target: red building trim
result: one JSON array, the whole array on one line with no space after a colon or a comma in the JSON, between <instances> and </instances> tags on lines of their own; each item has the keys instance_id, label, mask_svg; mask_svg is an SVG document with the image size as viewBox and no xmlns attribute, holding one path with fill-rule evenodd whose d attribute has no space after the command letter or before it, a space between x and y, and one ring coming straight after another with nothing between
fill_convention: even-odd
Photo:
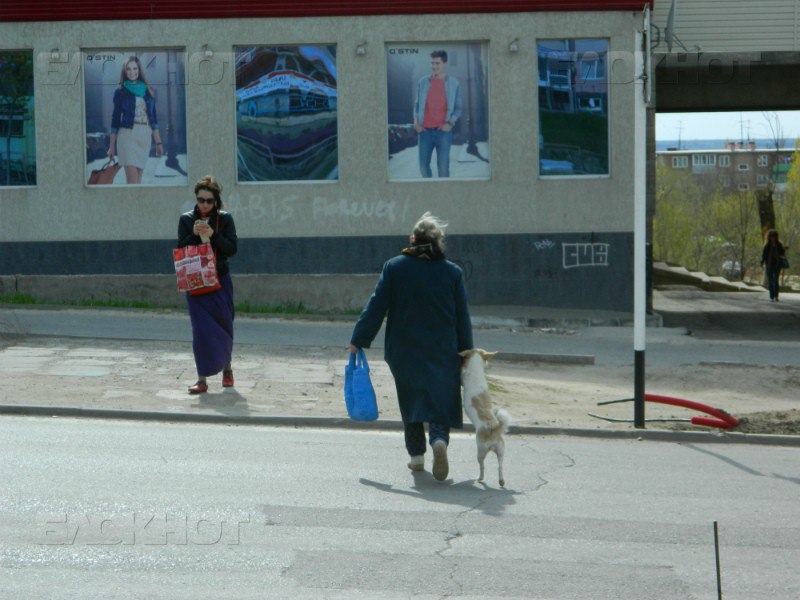
<instances>
[{"instance_id":1,"label":"red building trim","mask_svg":"<svg viewBox=\"0 0 800 600\"><path fill-rule=\"evenodd\" d=\"M229 0L68 0L60 2L49 0L1 0L0 5L0 22L44 21L103 20L259 18L432 14L451 14L559 11L641 11L646 4L652 8L653 0L440 0L391 0L380 2L368 0Z\"/></svg>"}]
</instances>

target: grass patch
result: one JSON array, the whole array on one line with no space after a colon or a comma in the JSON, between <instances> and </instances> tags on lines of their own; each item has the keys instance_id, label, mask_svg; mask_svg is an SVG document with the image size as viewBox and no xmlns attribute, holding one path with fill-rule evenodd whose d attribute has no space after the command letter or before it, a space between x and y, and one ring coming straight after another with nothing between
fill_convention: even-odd
<instances>
[{"instance_id":1,"label":"grass patch","mask_svg":"<svg viewBox=\"0 0 800 600\"><path fill-rule=\"evenodd\" d=\"M248 302L242 302L235 306L236 312L263 314L312 314L312 311L305 307L302 302L294 303L289 303L273 306L253 305Z\"/></svg>"},{"instance_id":2,"label":"grass patch","mask_svg":"<svg viewBox=\"0 0 800 600\"><path fill-rule=\"evenodd\" d=\"M25 294L14 293L0 296L0 304L34 305L39 304L54 304L60 306L72 306L106 308L139 309L153 309L176 308L176 306L165 306L143 301L85 299L78 301L67 301L48 303L41 303L32 296ZM325 311L312 311L301 302L276 305L255 305L248 302L241 302L235 306L236 313L267 314L306 315L321 313ZM349 309L344 311L330 311L331 314L360 315L362 309Z\"/></svg>"},{"instance_id":3,"label":"grass patch","mask_svg":"<svg viewBox=\"0 0 800 600\"><path fill-rule=\"evenodd\" d=\"M66 305L88 307L124 308L156 309L164 307L159 305L142 301L107 300L86 299L76 302L59 302L58 305Z\"/></svg>"},{"instance_id":4,"label":"grass patch","mask_svg":"<svg viewBox=\"0 0 800 600\"><path fill-rule=\"evenodd\" d=\"M11 294L7 294L0 296L0 303L7 304L23 304L32 305L37 303L35 298L27 294L15 293Z\"/></svg>"}]
</instances>

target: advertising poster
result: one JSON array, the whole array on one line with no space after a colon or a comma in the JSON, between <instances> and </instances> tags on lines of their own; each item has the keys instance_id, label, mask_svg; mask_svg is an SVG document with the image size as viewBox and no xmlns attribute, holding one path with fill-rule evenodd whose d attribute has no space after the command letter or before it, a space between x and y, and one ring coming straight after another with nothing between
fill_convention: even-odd
<instances>
[{"instance_id":1,"label":"advertising poster","mask_svg":"<svg viewBox=\"0 0 800 600\"><path fill-rule=\"evenodd\" d=\"M36 159L35 136L33 67L33 55L31 50L17 51L1 50L0 55L0 186L31 186L36 184Z\"/></svg>"},{"instance_id":2,"label":"advertising poster","mask_svg":"<svg viewBox=\"0 0 800 600\"><path fill-rule=\"evenodd\" d=\"M539 151L539 171L541 176L558 175L604 175L609 173L608 113L607 40L591 39L538 41L538 85L540 122Z\"/></svg>"},{"instance_id":3,"label":"advertising poster","mask_svg":"<svg viewBox=\"0 0 800 600\"><path fill-rule=\"evenodd\" d=\"M336 47L332 45L298 45L294 46L248 46L235 48L235 70L238 182L244 182L337 180L338 176L337 86Z\"/></svg>"},{"instance_id":4,"label":"advertising poster","mask_svg":"<svg viewBox=\"0 0 800 600\"><path fill-rule=\"evenodd\" d=\"M83 58L86 128L86 181L88 185L150 185L167 186L187 184L186 97L185 52L177 50L132 49L128 50L109 49L84 52Z\"/></svg>"},{"instance_id":5,"label":"advertising poster","mask_svg":"<svg viewBox=\"0 0 800 600\"><path fill-rule=\"evenodd\" d=\"M389 181L432 179L490 179L490 155L488 123L488 44L483 42L452 43L391 43L386 46L388 82L388 142L389 152L388 171Z\"/></svg>"}]
</instances>

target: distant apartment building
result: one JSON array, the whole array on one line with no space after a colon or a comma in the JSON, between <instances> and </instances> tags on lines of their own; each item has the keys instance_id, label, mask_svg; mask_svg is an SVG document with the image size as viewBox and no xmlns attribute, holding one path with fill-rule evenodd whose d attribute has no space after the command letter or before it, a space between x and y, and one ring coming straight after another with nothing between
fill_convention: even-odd
<instances>
[{"instance_id":1,"label":"distant apartment building","mask_svg":"<svg viewBox=\"0 0 800 600\"><path fill-rule=\"evenodd\" d=\"M785 197L787 174L791 167L792 151L784 148L779 150L763 148L758 148L754 141L746 142L728 142L724 149L683 150L673 149L657 152L658 165L671 170L691 173L701 185L711 188L721 187L723 191L734 192L767 191L772 188L773 198L778 199Z\"/></svg>"}]
</instances>

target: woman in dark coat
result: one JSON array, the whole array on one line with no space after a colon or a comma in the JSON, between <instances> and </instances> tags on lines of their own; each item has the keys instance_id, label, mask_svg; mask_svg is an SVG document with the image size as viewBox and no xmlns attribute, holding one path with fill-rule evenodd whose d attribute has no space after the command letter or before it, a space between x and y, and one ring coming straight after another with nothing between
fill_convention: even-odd
<instances>
[{"instance_id":1,"label":"woman in dark coat","mask_svg":"<svg viewBox=\"0 0 800 600\"><path fill-rule=\"evenodd\" d=\"M761 264L765 268L768 285L770 300L777 302L779 295L779 284L780 272L783 267L783 262L785 258L785 248L779 240L779 236L777 231L773 229L767 233L767 240L762 251Z\"/></svg>"},{"instance_id":2,"label":"woman in dark coat","mask_svg":"<svg viewBox=\"0 0 800 600\"><path fill-rule=\"evenodd\" d=\"M374 292L361 315L352 334L350 350L354 354L358 348L368 348L381 327L384 317L388 315L385 338L385 357L395 380L401 414L405 429L405 443L410 456L409 468L416 471L424 470L425 437L424 422L429 423L429 440L434 452L433 475L438 480L444 480L448 475L447 449L450 427L461 428L463 423L460 383L461 359L457 353L473 347L472 332L463 274L460 267L444 258L444 225L427 211L417 223L410 238L411 246L385 264Z\"/></svg>"},{"instance_id":3,"label":"woman in dark coat","mask_svg":"<svg viewBox=\"0 0 800 600\"><path fill-rule=\"evenodd\" d=\"M193 210L181 215L179 222L177 248L209 242L215 251L217 272L221 286L218 290L200 295L185 294L192 326L193 348L198 380L188 391L193 395L208 391L207 378L222 371L222 387L230 387L234 385L231 361L233 342L234 303L232 282L229 270L228 259L237 253L238 241L235 225L231 215L222 210L221 187L214 177L206 176L197 182L194 189L197 203Z\"/></svg>"}]
</instances>

